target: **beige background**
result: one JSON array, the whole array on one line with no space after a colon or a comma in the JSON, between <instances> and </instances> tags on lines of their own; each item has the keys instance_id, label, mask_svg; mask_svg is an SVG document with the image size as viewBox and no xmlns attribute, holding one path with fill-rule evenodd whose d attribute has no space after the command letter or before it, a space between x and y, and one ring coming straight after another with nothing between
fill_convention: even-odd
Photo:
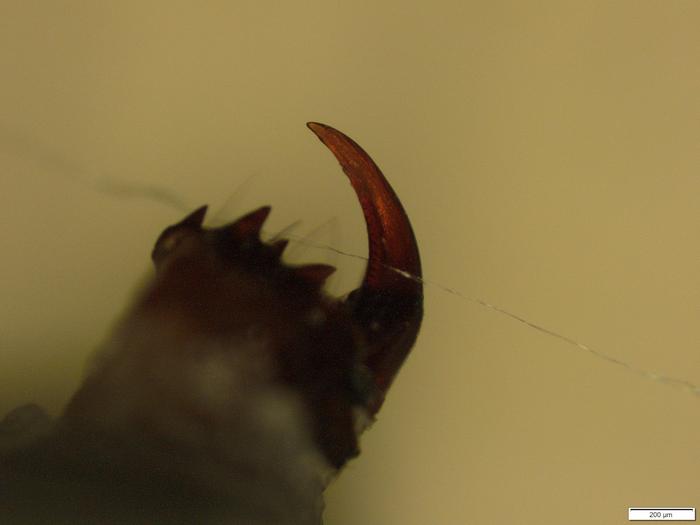
<instances>
[{"instance_id":1,"label":"beige background","mask_svg":"<svg viewBox=\"0 0 700 525\"><path fill-rule=\"evenodd\" d=\"M628 506L700 506L700 397L635 373L440 289L447 285L469 298L482 298L584 343L635 368L700 383L698 243L700 5L696 0L591 2L164 2L67 2L3 0L0 21L0 239L0 412L32 398L57 412L79 381L85 361L139 286L155 236L183 213L163 200L180 198L185 209L207 202L227 220L264 203L273 205L270 233L302 219L294 233L355 254L366 254L363 222L352 191L330 155L303 125L311 119L339 127L365 146L392 181L411 216L421 245L428 285L425 328L377 423L363 440L364 451L328 492L327 524L624 524ZM341 269L330 290L340 294L358 283L362 262L296 243L291 249L298 258L335 263Z\"/></svg>"}]
</instances>

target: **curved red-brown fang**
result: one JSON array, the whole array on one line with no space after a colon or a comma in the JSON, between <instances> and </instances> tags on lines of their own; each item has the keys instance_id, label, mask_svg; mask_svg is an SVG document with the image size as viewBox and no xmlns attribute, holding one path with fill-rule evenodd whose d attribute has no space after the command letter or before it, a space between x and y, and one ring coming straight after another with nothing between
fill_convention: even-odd
<instances>
[{"instance_id":1,"label":"curved red-brown fang","mask_svg":"<svg viewBox=\"0 0 700 525\"><path fill-rule=\"evenodd\" d=\"M366 152L354 141L339 131L327 125L313 122L306 124L331 151L336 157L355 190L361 204L367 225L369 240L369 261L364 280L363 286L383 290L388 289L413 291L416 287L416 283L397 273L394 268L415 276L421 276L421 265L416 241L408 218L396 194L378 167Z\"/></svg>"},{"instance_id":2,"label":"curved red-brown fang","mask_svg":"<svg viewBox=\"0 0 700 525\"><path fill-rule=\"evenodd\" d=\"M312 122L307 125L333 153L350 181L359 199L367 225L369 248L369 260L362 285L350 295L348 301L353 308L354 316L361 327L368 347L368 352L365 364L373 374L378 392L375 400L370 403L370 412L375 413L381 405L386 392L414 343L422 320L422 306L423 300L421 263L417 244L410 222L397 196L380 170L367 153L354 141L339 131L327 125Z\"/></svg>"}]
</instances>

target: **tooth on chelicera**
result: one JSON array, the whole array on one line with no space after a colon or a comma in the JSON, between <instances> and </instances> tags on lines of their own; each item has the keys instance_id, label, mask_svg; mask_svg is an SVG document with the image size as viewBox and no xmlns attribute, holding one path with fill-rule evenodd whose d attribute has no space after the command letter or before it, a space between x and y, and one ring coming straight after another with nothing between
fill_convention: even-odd
<instances>
[{"instance_id":1,"label":"tooth on chelicera","mask_svg":"<svg viewBox=\"0 0 700 525\"><path fill-rule=\"evenodd\" d=\"M174 226L186 226L199 228L202 226L208 207L207 205L203 205L191 213L176 225Z\"/></svg>"},{"instance_id":2,"label":"tooth on chelicera","mask_svg":"<svg viewBox=\"0 0 700 525\"><path fill-rule=\"evenodd\" d=\"M323 264L309 264L294 268L294 273L300 278L313 286L320 287L324 284L328 277L336 271L336 268L332 266Z\"/></svg>"},{"instance_id":3,"label":"tooth on chelicera","mask_svg":"<svg viewBox=\"0 0 700 525\"><path fill-rule=\"evenodd\" d=\"M281 239L276 241L269 245L272 252L275 256L279 258L281 256L289 242L289 239Z\"/></svg>"},{"instance_id":4,"label":"tooth on chelicera","mask_svg":"<svg viewBox=\"0 0 700 525\"><path fill-rule=\"evenodd\" d=\"M263 206L245 215L224 228L234 233L235 236L239 238L244 239L258 236L263 225L271 210L271 206Z\"/></svg>"}]
</instances>

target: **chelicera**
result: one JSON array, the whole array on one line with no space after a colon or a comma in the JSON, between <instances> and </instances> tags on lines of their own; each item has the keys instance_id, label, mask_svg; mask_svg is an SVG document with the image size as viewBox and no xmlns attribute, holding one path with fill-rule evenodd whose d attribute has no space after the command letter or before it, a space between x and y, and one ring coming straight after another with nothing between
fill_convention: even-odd
<instances>
[{"instance_id":1,"label":"chelicera","mask_svg":"<svg viewBox=\"0 0 700 525\"><path fill-rule=\"evenodd\" d=\"M151 252L156 274L132 305L102 349L93 368L49 434L35 444L32 454L20 451L4 462L5 471L32 477L23 461L43 454L53 466L49 476L75 484L104 477L118 479L123 501L140 501L144 490L159 493L161 484L188 494L233 497L238 517L258 511L260 502L247 507L238 500L267 500L270 492L282 492L292 503L278 512L292 523L315 523L320 514L314 504L329 476L359 452L358 436L382 405L385 395L416 339L422 318L423 296L420 257L411 224L396 194L372 159L352 139L329 126L313 122L307 125L334 154L357 194L366 221L369 240L369 260L362 284L342 300L328 296L321 287L334 268L319 264L292 266L280 261L287 241L261 242L259 232L271 209L265 206L219 228L204 228L205 205L162 232ZM101 506L89 498L91 508ZM251 483L260 489L249 493Z\"/></svg>"}]
</instances>

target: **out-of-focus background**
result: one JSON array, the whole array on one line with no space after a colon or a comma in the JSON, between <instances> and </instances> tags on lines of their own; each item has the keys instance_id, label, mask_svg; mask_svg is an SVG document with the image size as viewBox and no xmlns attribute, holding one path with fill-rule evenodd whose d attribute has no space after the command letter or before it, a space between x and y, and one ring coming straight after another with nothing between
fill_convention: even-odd
<instances>
[{"instance_id":1,"label":"out-of-focus background","mask_svg":"<svg viewBox=\"0 0 700 525\"><path fill-rule=\"evenodd\" d=\"M352 254L366 255L364 224L353 193L330 154L303 125L313 119L339 127L365 147L387 174L410 214L423 252L427 299L424 329L376 424L363 439L363 453L328 490L327 524L609 524L625 522L628 506L700 506L700 396L652 377L652 373L700 384L699 176L700 4L692 0L593 2L445 1L429 2L110 2L3 1L0 26L0 412L33 399L56 414L78 384L89 357L131 299L148 267L150 247L160 231L195 206L209 202L221 223L265 203L274 207L266 229L270 234L301 220L292 233ZM289 249L295 259L334 263L341 269L329 289L338 295L351 289L361 277L363 262L297 242ZM608 357L608 361L475 303L480 298L582 343Z\"/></svg>"}]
</instances>

